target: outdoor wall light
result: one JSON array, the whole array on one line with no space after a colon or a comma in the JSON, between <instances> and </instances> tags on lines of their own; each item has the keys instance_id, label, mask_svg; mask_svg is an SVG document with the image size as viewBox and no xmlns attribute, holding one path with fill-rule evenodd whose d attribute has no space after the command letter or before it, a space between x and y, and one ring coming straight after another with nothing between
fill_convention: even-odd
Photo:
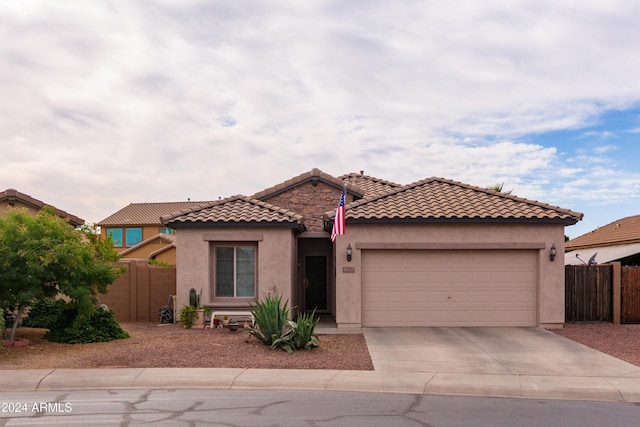
<instances>
[{"instance_id":1,"label":"outdoor wall light","mask_svg":"<svg viewBox=\"0 0 640 427\"><path fill-rule=\"evenodd\" d=\"M549 257L550 261L554 261L555 258L557 254L557 250L555 244L552 244L551 249L550 247Z\"/></svg>"},{"instance_id":2,"label":"outdoor wall light","mask_svg":"<svg viewBox=\"0 0 640 427\"><path fill-rule=\"evenodd\" d=\"M352 258L352 248L350 244L351 243L349 243L346 249L346 258L348 262L351 262Z\"/></svg>"}]
</instances>

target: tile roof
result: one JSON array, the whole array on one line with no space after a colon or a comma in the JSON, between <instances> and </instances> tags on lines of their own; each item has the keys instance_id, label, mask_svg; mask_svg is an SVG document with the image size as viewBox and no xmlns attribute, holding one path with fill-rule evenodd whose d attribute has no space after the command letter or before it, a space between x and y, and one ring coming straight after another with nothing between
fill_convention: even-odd
<instances>
[{"instance_id":1,"label":"tile roof","mask_svg":"<svg viewBox=\"0 0 640 427\"><path fill-rule=\"evenodd\" d=\"M585 248L626 244L635 243L640 242L640 215L636 215L620 219L591 231L585 234L570 240L565 243L565 251Z\"/></svg>"},{"instance_id":2,"label":"tile roof","mask_svg":"<svg viewBox=\"0 0 640 427\"><path fill-rule=\"evenodd\" d=\"M169 224L173 227L183 224L207 224L214 223L232 225L261 224L270 223L270 225L279 224L283 226L302 227L303 216L253 198L239 195L215 202L207 206L167 215L162 217L163 223Z\"/></svg>"},{"instance_id":3,"label":"tile roof","mask_svg":"<svg viewBox=\"0 0 640 427\"><path fill-rule=\"evenodd\" d=\"M79 226L85 223L85 220L48 204L47 204L24 193L21 193L14 189L8 189L0 193L0 202L9 201L7 202L15 201L19 201L24 204L37 209L41 209L46 206L49 206L53 208L58 216L62 218L68 219L70 224L74 226Z\"/></svg>"},{"instance_id":4,"label":"tile roof","mask_svg":"<svg viewBox=\"0 0 640 427\"><path fill-rule=\"evenodd\" d=\"M342 188L344 184L344 179L334 177L316 168L301 174L274 186L270 187L255 194L250 197L260 200L264 200L275 195L286 191L294 187L307 182L317 180L321 181L327 184L332 185L338 188ZM347 191L353 194L359 198L363 197L365 193L364 189L360 188L357 184L354 183L347 186Z\"/></svg>"},{"instance_id":5,"label":"tile roof","mask_svg":"<svg viewBox=\"0 0 640 427\"><path fill-rule=\"evenodd\" d=\"M100 226L125 225L161 225L160 217L171 213L210 205L212 201L187 201L185 202L169 202L147 203L132 203L106 218L96 224Z\"/></svg>"},{"instance_id":6,"label":"tile roof","mask_svg":"<svg viewBox=\"0 0 640 427\"><path fill-rule=\"evenodd\" d=\"M346 206L346 218L348 222L406 222L471 221L475 220L503 222L507 221L546 222L573 224L582 219L582 214L546 204L442 178L429 178L396 189L372 199L364 199L356 201ZM325 213L330 219L335 215L334 211Z\"/></svg>"},{"instance_id":7,"label":"tile roof","mask_svg":"<svg viewBox=\"0 0 640 427\"><path fill-rule=\"evenodd\" d=\"M345 180L352 184L354 184L364 190L364 198L369 199L380 195L402 186L403 185L392 182L365 175L362 170L360 173L351 173L340 176L339 179L344 181Z\"/></svg>"}]
</instances>

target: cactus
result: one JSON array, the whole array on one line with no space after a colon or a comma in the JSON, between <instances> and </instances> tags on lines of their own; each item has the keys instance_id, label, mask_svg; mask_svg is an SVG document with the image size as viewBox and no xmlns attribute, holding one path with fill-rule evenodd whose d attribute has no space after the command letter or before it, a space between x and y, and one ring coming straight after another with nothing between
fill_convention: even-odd
<instances>
[{"instance_id":1,"label":"cactus","mask_svg":"<svg viewBox=\"0 0 640 427\"><path fill-rule=\"evenodd\" d=\"M191 288L189 294L189 301L191 306L195 308L198 308L199 304L199 297L196 290L193 288Z\"/></svg>"}]
</instances>

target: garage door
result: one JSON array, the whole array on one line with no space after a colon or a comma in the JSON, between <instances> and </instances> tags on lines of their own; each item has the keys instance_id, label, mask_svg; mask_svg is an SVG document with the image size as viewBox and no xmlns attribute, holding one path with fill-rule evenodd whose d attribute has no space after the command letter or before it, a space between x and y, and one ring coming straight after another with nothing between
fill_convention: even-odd
<instances>
[{"instance_id":1,"label":"garage door","mask_svg":"<svg viewBox=\"0 0 640 427\"><path fill-rule=\"evenodd\" d=\"M364 250L363 255L362 319L363 326L535 326L537 322L537 252L524 250L515 251L469 250L444 251L402 250Z\"/></svg>"}]
</instances>

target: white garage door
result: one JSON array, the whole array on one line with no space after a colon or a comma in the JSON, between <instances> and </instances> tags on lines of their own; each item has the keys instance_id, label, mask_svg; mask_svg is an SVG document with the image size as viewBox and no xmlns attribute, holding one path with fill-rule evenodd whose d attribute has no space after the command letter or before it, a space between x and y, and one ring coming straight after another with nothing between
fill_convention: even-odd
<instances>
[{"instance_id":1,"label":"white garage door","mask_svg":"<svg viewBox=\"0 0 640 427\"><path fill-rule=\"evenodd\" d=\"M537 322L537 294L536 290L537 274L537 251L513 251L472 250L466 251L380 250L363 250L362 326L535 326Z\"/></svg>"}]
</instances>

